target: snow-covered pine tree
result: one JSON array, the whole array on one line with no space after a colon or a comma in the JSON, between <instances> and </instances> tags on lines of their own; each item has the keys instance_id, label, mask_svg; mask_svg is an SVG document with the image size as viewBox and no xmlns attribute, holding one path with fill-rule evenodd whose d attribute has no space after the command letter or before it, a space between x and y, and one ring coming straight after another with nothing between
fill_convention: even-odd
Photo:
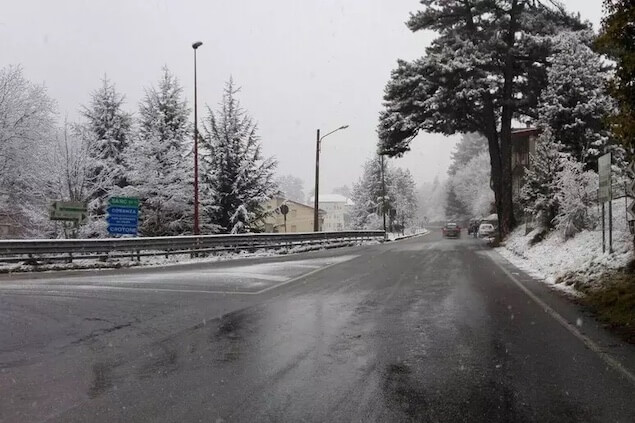
<instances>
[{"instance_id":1,"label":"snow-covered pine tree","mask_svg":"<svg viewBox=\"0 0 635 423\"><path fill-rule=\"evenodd\" d=\"M201 146L202 188L201 203L203 220L202 225L204 230L211 231L229 232L232 230L231 217L242 204L256 220L262 212L262 204L278 193L278 188L274 180L274 172L277 164L275 159L263 157L260 138L257 134L257 124L241 106L236 96L239 91L231 78L225 87L222 101L219 109L215 112L208 106L208 115L205 119Z\"/></svg>"},{"instance_id":2,"label":"snow-covered pine tree","mask_svg":"<svg viewBox=\"0 0 635 423\"><path fill-rule=\"evenodd\" d=\"M470 218L470 211L466 207L463 202L457 194L455 189L450 180L448 184L446 195L446 205L445 214L448 219L459 222Z\"/></svg>"},{"instance_id":3,"label":"snow-covered pine tree","mask_svg":"<svg viewBox=\"0 0 635 423\"><path fill-rule=\"evenodd\" d=\"M90 105L83 108L83 115L86 120L85 127L81 131L89 143L90 179L94 185L89 199L89 222L83 227L83 236L106 236L106 223L104 218L108 197L114 193L119 194L121 189L127 185L125 163L125 152L130 142L132 127L132 116L123 110L124 96L118 93L114 85L104 76L101 87L91 94Z\"/></svg>"},{"instance_id":4,"label":"snow-covered pine tree","mask_svg":"<svg viewBox=\"0 0 635 423\"><path fill-rule=\"evenodd\" d=\"M594 34L590 31L564 32L554 38L555 50L548 60L551 65L547 72L548 85L542 92L537 110L539 115L539 123L542 128L550 127L554 138L561 144L563 152L569 153L577 160L583 162L590 168L597 169L597 158L607 150L607 146L614 143L607 123L609 117L616 113L616 104L607 91L607 82L610 72L600 55L594 52L589 46ZM622 156L622 152L616 152L618 158Z\"/></svg>"},{"instance_id":5,"label":"snow-covered pine tree","mask_svg":"<svg viewBox=\"0 0 635 423\"><path fill-rule=\"evenodd\" d=\"M448 174L451 176L465 166L468 162L481 153L488 151L487 139L479 133L465 133L456 145L451 155L451 163L448 169Z\"/></svg>"},{"instance_id":6,"label":"snow-covered pine tree","mask_svg":"<svg viewBox=\"0 0 635 423\"><path fill-rule=\"evenodd\" d=\"M561 168L562 146L556 142L550 129L546 128L541 134L536 146L536 153L530 157L531 165L525 175L525 183L521 190L520 199L526 213L532 217L540 227L547 230L552 228L554 224L554 219L557 215L559 210L557 175Z\"/></svg>"},{"instance_id":7,"label":"snow-covered pine tree","mask_svg":"<svg viewBox=\"0 0 635 423\"><path fill-rule=\"evenodd\" d=\"M395 168L391 171L389 192L391 193L394 199L392 203L397 213L397 224L404 224L406 227L411 226L416 215L417 209L416 186L412 175L408 169Z\"/></svg>"},{"instance_id":8,"label":"snow-covered pine tree","mask_svg":"<svg viewBox=\"0 0 635 423\"><path fill-rule=\"evenodd\" d=\"M159 236L178 235L191 231L192 223L192 189L193 180L191 160L188 156L190 145L189 137L190 129L188 118L189 110L183 97L183 90L177 78L164 66L158 85L147 89L144 97L139 106L139 130L126 154L128 165L127 181L131 184L122 191L127 195L136 196L141 199L140 232L146 236Z\"/></svg>"},{"instance_id":9,"label":"snow-covered pine tree","mask_svg":"<svg viewBox=\"0 0 635 423\"><path fill-rule=\"evenodd\" d=\"M381 229L381 221L377 217L382 215L382 209L383 197L381 159L380 157L372 157L365 162L362 176L359 179L353 186L351 199L354 204L351 210L351 226L356 229ZM386 159L384 165L386 189L386 197L385 204L387 211L391 206L391 194L387 191L390 184L390 168Z\"/></svg>"}]
</instances>

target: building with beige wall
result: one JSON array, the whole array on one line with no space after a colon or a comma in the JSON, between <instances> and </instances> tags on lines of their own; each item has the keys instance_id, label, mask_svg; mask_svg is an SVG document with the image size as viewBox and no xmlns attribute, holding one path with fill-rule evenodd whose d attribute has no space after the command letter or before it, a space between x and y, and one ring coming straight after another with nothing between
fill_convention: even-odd
<instances>
[{"instance_id":1,"label":"building with beige wall","mask_svg":"<svg viewBox=\"0 0 635 423\"><path fill-rule=\"evenodd\" d=\"M276 232L285 233L285 221L284 216L280 211L280 207L285 203L289 209L286 219L286 232L313 232L314 208L308 205L278 197L270 200L263 204L266 215L259 227L265 232ZM324 212L320 210L321 220L322 225L324 220Z\"/></svg>"}]
</instances>

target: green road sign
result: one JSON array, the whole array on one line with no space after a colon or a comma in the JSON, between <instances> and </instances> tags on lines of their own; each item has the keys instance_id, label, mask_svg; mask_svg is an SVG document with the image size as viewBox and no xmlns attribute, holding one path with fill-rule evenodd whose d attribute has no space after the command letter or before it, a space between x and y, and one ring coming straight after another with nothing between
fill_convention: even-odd
<instances>
[{"instance_id":1,"label":"green road sign","mask_svg":"<svg viewBox=\"0 0 635 423\"><path fill-rule=\"evenodd\" d=\"M138 198L130 197L110 197L108 203L109 205L114 206L125 207L138 208L139 206L139 200Z\"/></svg>"},{"instance_id":2,"label":"green road sign","mask_svg":"<svg viewBox=\"0 0 635 423\"><path fill-rule=\"evenodd\" d=\"M54 201L49 208L49 215L51 220L73 221L80 222L84 221L88 216L86 203L71 201Z\"/></svg>"}]
</instances>

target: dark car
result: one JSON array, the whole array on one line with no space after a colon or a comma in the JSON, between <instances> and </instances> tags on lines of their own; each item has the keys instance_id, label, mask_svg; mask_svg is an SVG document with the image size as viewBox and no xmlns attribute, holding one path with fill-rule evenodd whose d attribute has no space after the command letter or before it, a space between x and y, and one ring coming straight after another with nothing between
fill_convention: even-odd
<instances>
[{"instance_id":1,"label":"dark car","mask_svg":"<svg viewBox=\"0 0 635 423\"><path fill-rule=\"evenodd\" d=\"M455 223L451 222L449 222L444 226L442 230L443 234L444 237L451 238L459 238L461 235L461 229L459 225Z\"/></svg>"}]
</instances>

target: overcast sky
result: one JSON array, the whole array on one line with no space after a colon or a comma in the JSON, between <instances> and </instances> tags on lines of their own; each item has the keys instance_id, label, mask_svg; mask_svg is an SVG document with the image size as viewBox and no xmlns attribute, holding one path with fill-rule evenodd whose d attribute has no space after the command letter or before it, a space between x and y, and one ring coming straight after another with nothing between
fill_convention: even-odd
<instances>
[{"instance_id":1,"label":"overcast sky","mask_svg":"<svg viewBox=\"0 0 635 423\"><path fill-rule=\"evenodd\" d=\"M183 84L189 101L193 98L193 57L191 42L199 40L205 44L198 50L199 112L207 104L215 106L220 100L224 83L231 74L242 89L239 100L258 122L265 152L278 158L278 174L293 174L304 179L306 193L313 185L316 128L326 132L347 123L350 127L325 139L321 157L321 192L327 192L337 186L351 183L360 175L362 163L376 151L376 127L384 87L397 58L412 59L421 56L432 34L412 33L403 25L410 12L418 9L418 0L174 0L44 0L40 1L22 0L5 3L0 18L1 66L21 63L27 77L35 82L44 82L57 103L61 116L77 119L80 106L88 103L90 93L100 85L100 80L105 73L126 97L128 110L135 113L144 88L158 80L162 66L167 65ZM410 169L419 183L431 180L436 175L444 176L456 137L447 138L436 134L421 134L414 143L412 152L394 163ZM601 0L564 0L569 10L578 11L597 28L601 17Z\"/></svg>"}]
</instances>

